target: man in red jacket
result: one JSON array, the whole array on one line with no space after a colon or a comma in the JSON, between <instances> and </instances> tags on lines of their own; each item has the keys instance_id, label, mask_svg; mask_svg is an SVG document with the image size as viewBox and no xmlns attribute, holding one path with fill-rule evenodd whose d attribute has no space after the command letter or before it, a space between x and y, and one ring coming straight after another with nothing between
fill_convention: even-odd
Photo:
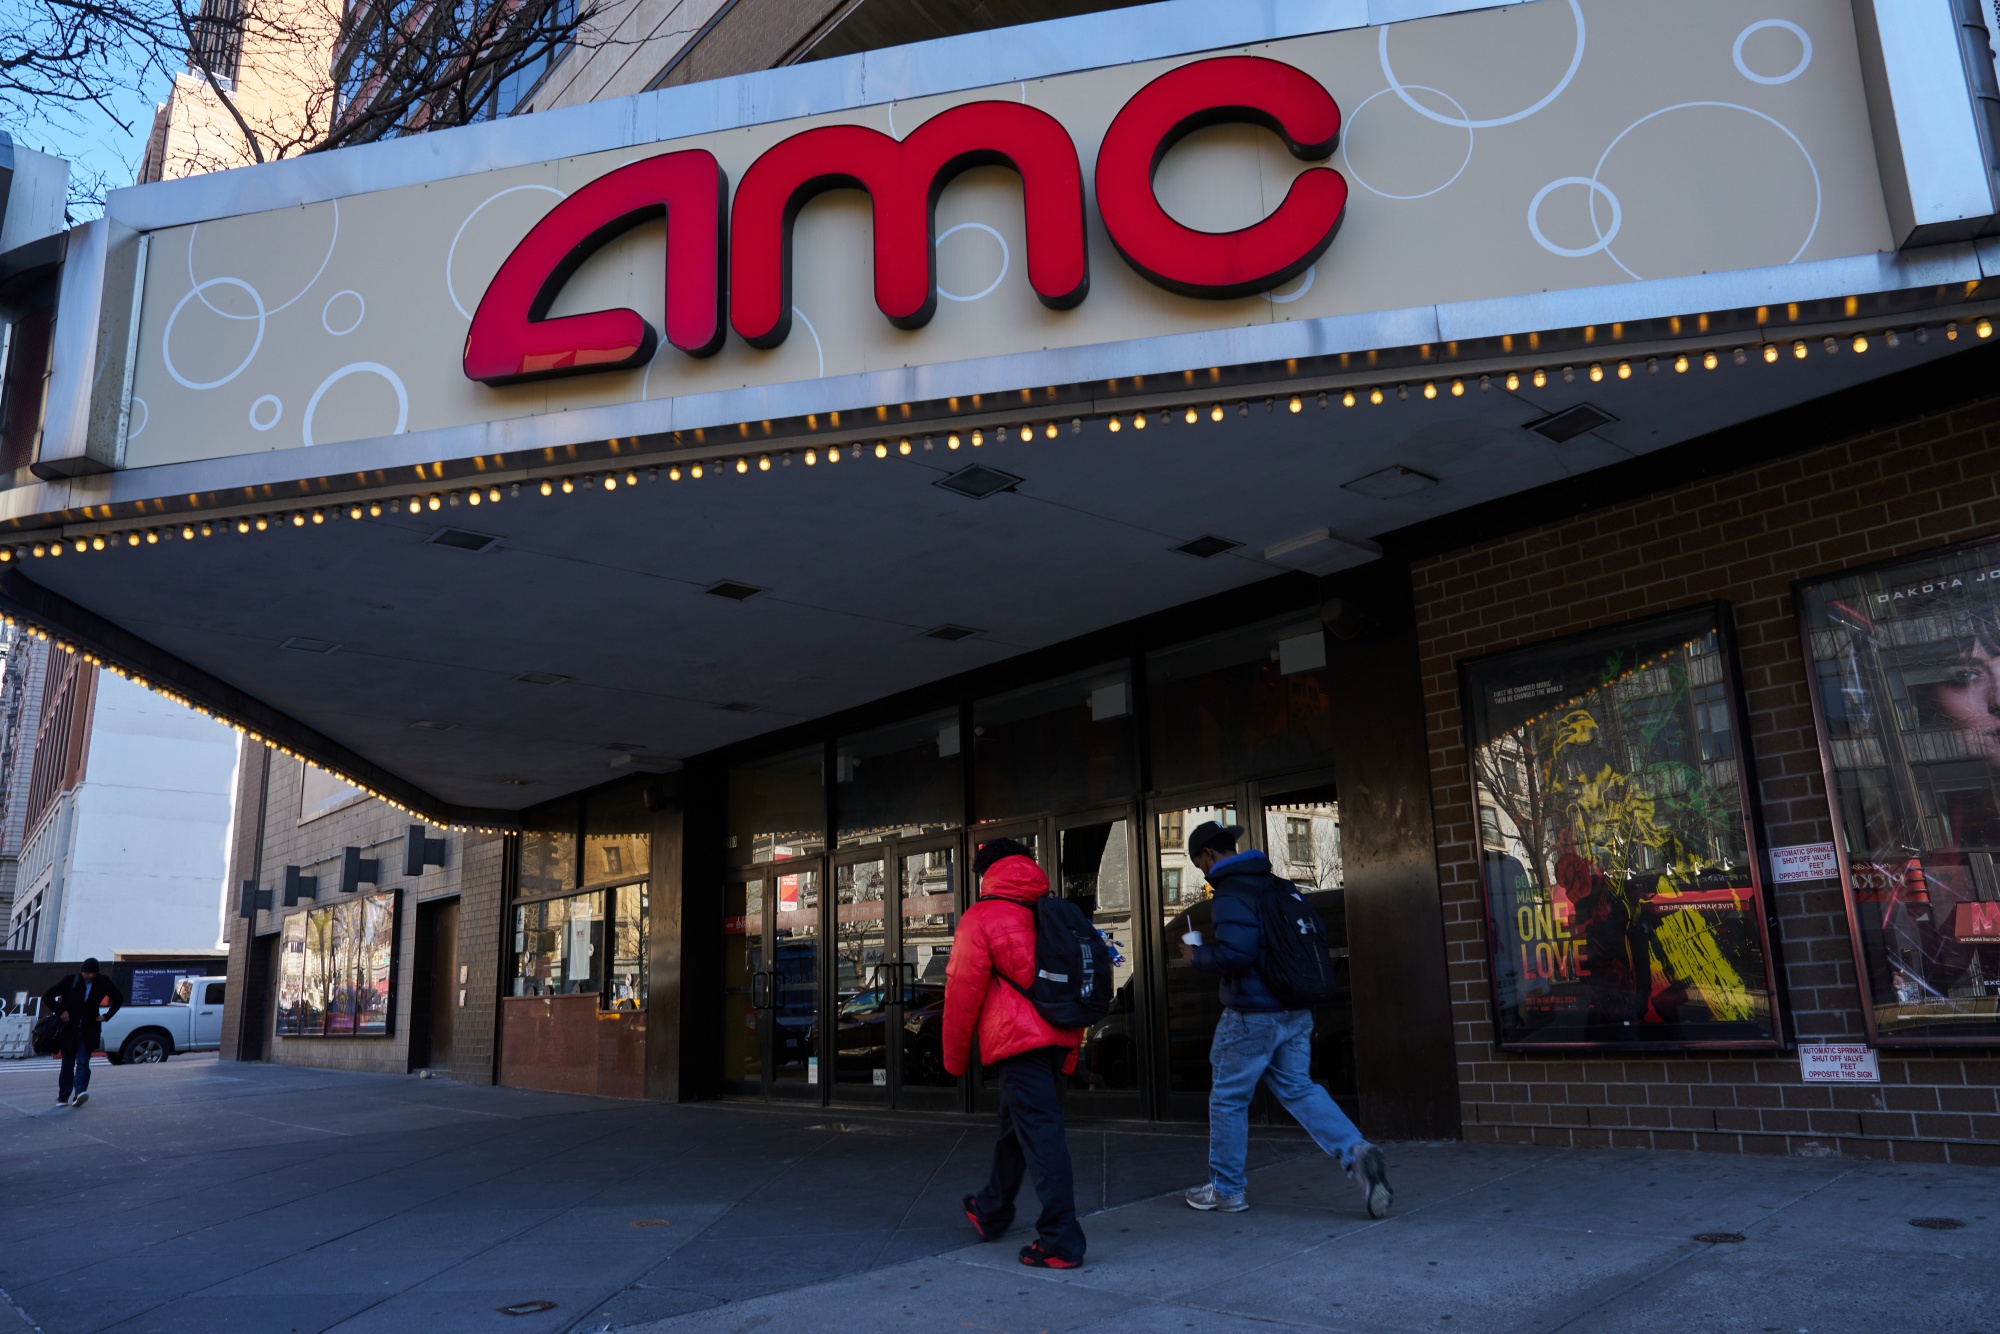
<instances>
[{"instance_id":1,"label":"man in red jacket","mask_svg":"<svg viewBox=\"0 0 2000 1334\"><path fill-rule=\"evenodd\" d=\"M963 1197L965 1213L983 1241L999 1240L1014 1220L1014 1202L1025 1170L1031 1173L1043 1209L1037 1221L1038 1239L1020 1250L1023 1265L1057 1269L1077 1268L1085 1254L1085 1239L1077 1219L1072 1168L1059 1098L1058 1074L1073 1074L1084 1030L1053 1027L1013 984L1028 988L1036 974L1036 901L1049 892L1049 882L1026 847L1004 838L980 846L974 862L982 897L962 917L948 961L943 1033L944 1067L956 1077L968 1070L975 1031L982 1063L997 1068L1000 1088L999 1134L989 1183L977 1194Z\"/></svg>"}]
</instances>

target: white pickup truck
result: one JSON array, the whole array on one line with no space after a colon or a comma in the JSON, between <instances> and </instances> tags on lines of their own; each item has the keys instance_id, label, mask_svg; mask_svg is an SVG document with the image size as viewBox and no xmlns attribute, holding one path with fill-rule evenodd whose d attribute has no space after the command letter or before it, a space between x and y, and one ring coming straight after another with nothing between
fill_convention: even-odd
<instances>
[{"instance_id":1,"label":"white pickup truck","mask_svg":"<svg viewBox=\"0 0 2000 1334\"><path fill-rule=\"evenodd\" d=\"M225 981L222 977L188 976L177 979L171 1002L154 1005L127 1005L102 1025L102 1048L113 1064L162 1062L177 1053L219 1049L224 1005Z\"/></svg>"}]
</instances>

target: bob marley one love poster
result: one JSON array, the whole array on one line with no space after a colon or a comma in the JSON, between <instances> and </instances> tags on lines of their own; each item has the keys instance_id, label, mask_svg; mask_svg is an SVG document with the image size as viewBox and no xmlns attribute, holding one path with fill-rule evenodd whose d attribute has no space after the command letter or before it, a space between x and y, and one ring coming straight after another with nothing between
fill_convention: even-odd
<instances>
[{"instance_id":1,"label":"bob marley one love poster","mask_svg":"<svg viewBox=\"0 0 2000 1334\"><path fill-rule=\"evenodd\" d=\"M1461 669L1482 868L1498 1044L1504 1047L1779 1046L1769 932L1745 786L1748 764L1723 605L1715 605L1476 660Z\"/></svg>"}]
</instances>

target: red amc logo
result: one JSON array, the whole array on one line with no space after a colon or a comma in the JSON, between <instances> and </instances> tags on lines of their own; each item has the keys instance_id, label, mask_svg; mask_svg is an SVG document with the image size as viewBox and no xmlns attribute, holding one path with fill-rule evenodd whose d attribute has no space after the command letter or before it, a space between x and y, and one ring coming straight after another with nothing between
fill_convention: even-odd
<instances>
[{"instance_id":1,"label":"red amc logo","mask_svg":"<svg viewBox=\"0 0 2000 1334\"><path fill-rule=\"evenodd\" d=\"M645 365L660 337L636 311L620 308L550 319L547 314L566 281L600 247L643 221L666 217L666 341L693 357L718 352L728 326L753 347L775 348L790 334L792 233L800 209L824 190L859 187L872 197L875 299L885 317L905 330L923 327L936 312L934 207L946 185L967 168L1001 164L1022 177L1029 284L1046 307L1068 310L1083 301L1089 289L1083 177L1073 140L1053 116L1017 102L985 101L937 114L901 140L861 126L825 126L791 136L755 159L731 198L717 159L703 149L671 152L615 169L558 203L517 245L483 294L467 335L463 363L467 377L492 385ZM1154 79L1119 110L1100 145L1094 186L1098 210L1118 254L1147 280L1181 295L1221 300L1266 291L1300 274L1324 253L1344 217L1348 186L1336 171L1321 166L1301 173L1276 211L1255 225L1230 233L1205 233L1175 222L1157 200L1153 178L1164 155L1185 136L1208 125L1236 122L1266 126L1302 161L1324 161L1339 142L1340 109L1319 82L1291 65L1259 57L1221 57L1188 64Z\"/></svg>"}]
</instances>

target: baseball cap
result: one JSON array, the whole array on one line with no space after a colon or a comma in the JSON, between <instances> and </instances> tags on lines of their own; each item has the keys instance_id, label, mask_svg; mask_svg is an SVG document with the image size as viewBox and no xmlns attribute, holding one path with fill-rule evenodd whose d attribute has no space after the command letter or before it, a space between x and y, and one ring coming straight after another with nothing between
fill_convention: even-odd
<instances>
[{"instance_id":1,"label":"baseball cap","mask_svg":"<svg viewBox=\"0 0 2000 1334\"><path fill-rule=\"evenodd\" d=\"M1218 843L1236 844L1245 831L1242 826L1224 825L1214 821L1208 821L1199 825L1189 834L1187 842L1187 855L1191 858L1197 856L1204 850Z\"/></svg>"}]
</instances>

